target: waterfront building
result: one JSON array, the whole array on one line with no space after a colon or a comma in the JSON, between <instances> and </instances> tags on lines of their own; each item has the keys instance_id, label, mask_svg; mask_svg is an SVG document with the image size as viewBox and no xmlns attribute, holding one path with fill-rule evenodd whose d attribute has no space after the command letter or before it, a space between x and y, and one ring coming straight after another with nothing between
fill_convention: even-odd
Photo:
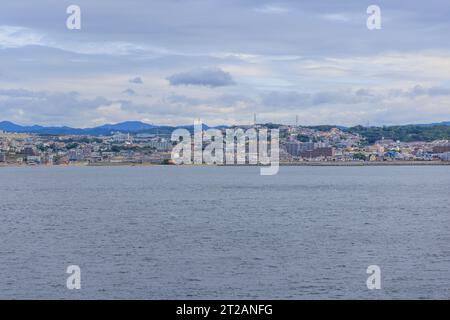
<instances>
[{"instance_id":1,"label":"waterfront building","mask_svg":"<svg viewBox=\"0 0 450 320\"><path fill-rule=\"evenodd\" d=\"M27 156L26 161L27 164L31 165L36 164L40 164L41 162L41 157L39 156Z\"/></svg>"},{"instance_id":2,"label":"waterfront building","mask_svg":"<svg viewBox=\"0 0 450 320\"><path fill-rule=\"evenodd\" d=\"M440 154L440 159L443 161L450 161L450 152L448 152Z\"/></svg>"},{"instance_id":3,"label":"waterfront building","mask_svg":"<svg viewBox=\"0 0 450 320\"><path fill-rule=\"evenodd\" d=\"M301 152L310 151L314 150L314 143L312 142L290 142L285 144L286 150L287 152L293 156L299 156Z\"/></svg>"},{"instance_id":4,"label":"waterfront building","mask_svg":"<svg viewBox=\"0 0 450 320\"><path fill-rule=\"evenodd\" d=\"M68 154L69 160L70 161L82 161L84 159L84 155L82 151L83 150L76 149L74 150L69 150L67 156Z\"/></svg>"},{"instance_id":5,"label":"waterfront building","mask_svg":"<svg viewBox=\"0 0 450 320\"><path fill-rule=\"evenodd\" d=\"M449 152L450 152L450 144L446 144L444 145L434 146L433 149L433 153L438 154Z\"/></svg>"},{"instance_id":6,"label":"waterfront building","mask_svg":"<svg viewBox=\"0 0 450 320\"><path fill-rule=\"evenodd\" d=\"M313 150L307 151L301 151L299 155L303 158L312 159L322 157L326 158L331 157L333 157L334 153L334 149L331 147L325 147L323 148L317 148Z\"/></svg>"}]
</instances>

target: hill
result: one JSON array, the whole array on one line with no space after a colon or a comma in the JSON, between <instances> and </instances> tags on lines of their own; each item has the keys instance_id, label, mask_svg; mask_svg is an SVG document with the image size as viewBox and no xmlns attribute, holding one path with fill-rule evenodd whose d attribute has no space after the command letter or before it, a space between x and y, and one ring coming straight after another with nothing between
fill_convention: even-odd
<instances>
[{"instance_id":1,"label":"hill","mask_svg":"<svg viewBox=\"0 0 450 320\"><path fill-rule=\"evenodd\" d=\"M420 125L388 126L378 127L369 127L357 126L349 128L346 130L352 133L356 133L362 135L370 145L374 142L383 138L388 139L404 141L404 142L419 141L448 140L450 139L450 122L448 125L444 124L426 125L428 126Z\"/></svg>"}]
</instances>

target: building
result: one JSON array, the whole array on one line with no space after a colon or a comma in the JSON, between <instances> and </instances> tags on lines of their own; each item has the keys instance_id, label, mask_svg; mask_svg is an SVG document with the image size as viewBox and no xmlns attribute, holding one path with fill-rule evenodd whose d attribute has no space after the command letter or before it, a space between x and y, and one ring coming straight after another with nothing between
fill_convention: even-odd
<instances>
[{"instance_id":1,"label":"building","mask_svg":"<svg viewBox=\"0 0 450 320\"><path fill-rule=\"evenodd\" d=\"M40 164L41 162L41 157L39 156L27 156L26 161L27 164L31 165L36 164Z\"/></svg>"},{"instance_id":2,"label":"building","mask_svg":"<svg viewBox=\"0 0 450 320\"><path fill-rule=\"evenodd\" d=\"M331 147L325 147L321 148L317 148L313 150L307 151L301 151L299 155L303 158L310 158L308 159L323 157L333 157L334 153L334 149Z\"/></svg>"},{"instance_id":3,"label":"building","mask_svg":"<svg viewBox=\"0 0 450 320\"><path fill-rule=\"evenodd\" d=\"M35 156L37 155L33 148L31 147L26 147L22 150L21 154L25 157L31 156Z\"/></svg>"},{"instance_id":4,"label":"building","mask_svg":"<svg viewBox=\"0 0 450 320\"><path fill-rule=\"evenodd\" d=\"M164 140L160 140L162 141L151 141L148 143L149 147L154 148L159 151L168 151L172 149L172 143L168 141Z\"/></svg>"},{"instance_id":5,"label":"building","mask_svg":"<svg viewBox=\"0 0 450 320\"><path fill-rule=\"evenodd\" d=\"M314 143L312 142L289 142L285 144L285 145L287 153L288 153L293 156L299 156L301 152L312 151L314 148Z\"/></svg>"},{"instance_id":6,"label":"building","mask_svg":"<svg viewBox=\"0 0 450 320\"><path fill-rule=\"evenodd\" d=\"M448 152L440 154L440 159L443 161L450 161L450 152Z\"/></svg>"},{"instance_id":7,"label":"building","mask_svg":"<svg viewBox=\"0 0 450 320\"><path fill-rule=\"evenodd\" d=\"M450 152L450 144L446 144L448 145L444 145L434 146L433 149L433 153L438 154L443 153Z\"/></svg>"},{"instance_id":8,"label":"building","mask_svg":"<svg viewBox=\"0 0 450 320\"><path fill-rule=\"evenodd\" d=\"M375 145L368 146L363 149L366 152L373 154L383 153L385 150L385 148L383 146L375 144Z\"/></svg>"},{"instance_id":9,"label":"building","mask_svg":"<svg viewBox=\"0 0 450 320\"><path fill-rule=\"evenodd\" d=\"M73 149L75 150L69 150L67 154L69 161L80 161L84 160L84 156L83 151L78 149Z\"/></svg>"}]
</instances>

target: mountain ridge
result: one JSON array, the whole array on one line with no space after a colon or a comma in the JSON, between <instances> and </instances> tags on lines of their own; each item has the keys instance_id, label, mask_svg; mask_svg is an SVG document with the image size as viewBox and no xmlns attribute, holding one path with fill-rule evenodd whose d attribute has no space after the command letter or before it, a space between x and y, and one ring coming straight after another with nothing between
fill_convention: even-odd
<instances>
[{"instance_id":1,"label":"mountain ridge","mask_svg":"<svg viewBox=\"0 0 450 320\"><path fill-rule=\"evenodd\" d=\"M193 125L171 126L160 126L146 123L139 121L128 121L111 124L106 124L95 127L87 128L76 128L65 126L46 126L36 125L24 126L16 124L10 121L0 121L0 131L12 133L32 133L37 134L60 135L64 134L75 135L110 135L114 132L131 133L145 132L147 131L160 129L165 131L171 129L180 128L184 128L189 130L193 130ZM211 128L203 123L203 129Z\"/></svg>"},{"instance_id":2,"label":"mountain ridge","mask_svg":"<svg viewBox=\"0 0 450 320\"><path fill-rule=\"evenodd\" d=\"M46 126L36 125L25 126L19 125L10 121L0 121L0 131L12 133L31 133L38 134L61 135L67 134L70 135L110 135L114 132L131 133L162 130L166 131L177 128L184 128L193 131L193 125L188 125L170 126L149 124L141 121L126 121L113 124L106 124L95 127L87 128L75 128L67 126ZM445 126L450 126L450 121L444 121L439 123L421 124L394 125L386 126L387 127L417 126L420 127ZM227 128L232 126L221 125L210 128ZM349 129L349 127L339 126L331 126L343 129ZM207 129L211 127L203 123L203 129ZM306 126L311 128L318 127L324 127L322 126Z\"/></svg>"}]
</instances>

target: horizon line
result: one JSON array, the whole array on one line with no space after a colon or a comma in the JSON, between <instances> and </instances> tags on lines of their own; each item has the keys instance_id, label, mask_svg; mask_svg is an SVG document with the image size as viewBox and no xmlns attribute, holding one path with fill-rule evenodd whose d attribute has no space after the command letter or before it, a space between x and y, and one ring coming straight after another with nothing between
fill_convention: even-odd
<instances>
[{"instance_id":1,"label":"horizon line","mask_svg":"<svg viewBox=\"0 0 450 320\"><path fill-rule=\"evenodd\" d=\"M418 123L394 124L367 125L359 124L349 126L336 124L316 124L312 125L296 124L291 124L272 122L265 122L242 124L222 124L211 126L209 126L206 122L202 122L202 124L212 128L223 127L248 126L259 125L278 125L282 126L305 127L312 127L329 126L335 128L348 128L360 126L368 128L371 127L390 127L399 126L422 125L450 125L450 121L440 121L442 122ZM157 124L149 123L139 120L126 120L115 123L106 123L91 127L74 127L67 125L40 125L35 123L27 125L28 124L21 124L8 120L1 120L0 124L7 123L18 126L23 127L33 127L35 126L45 128L65 128L83 130L94 129L99 128L105 126L114 126L122 124L131 123L139 123L145 125L156 127L189 127L194 125L195 121L191 124L179 124L175 125L161 124Z\"/></svg>"}]
</instances>

